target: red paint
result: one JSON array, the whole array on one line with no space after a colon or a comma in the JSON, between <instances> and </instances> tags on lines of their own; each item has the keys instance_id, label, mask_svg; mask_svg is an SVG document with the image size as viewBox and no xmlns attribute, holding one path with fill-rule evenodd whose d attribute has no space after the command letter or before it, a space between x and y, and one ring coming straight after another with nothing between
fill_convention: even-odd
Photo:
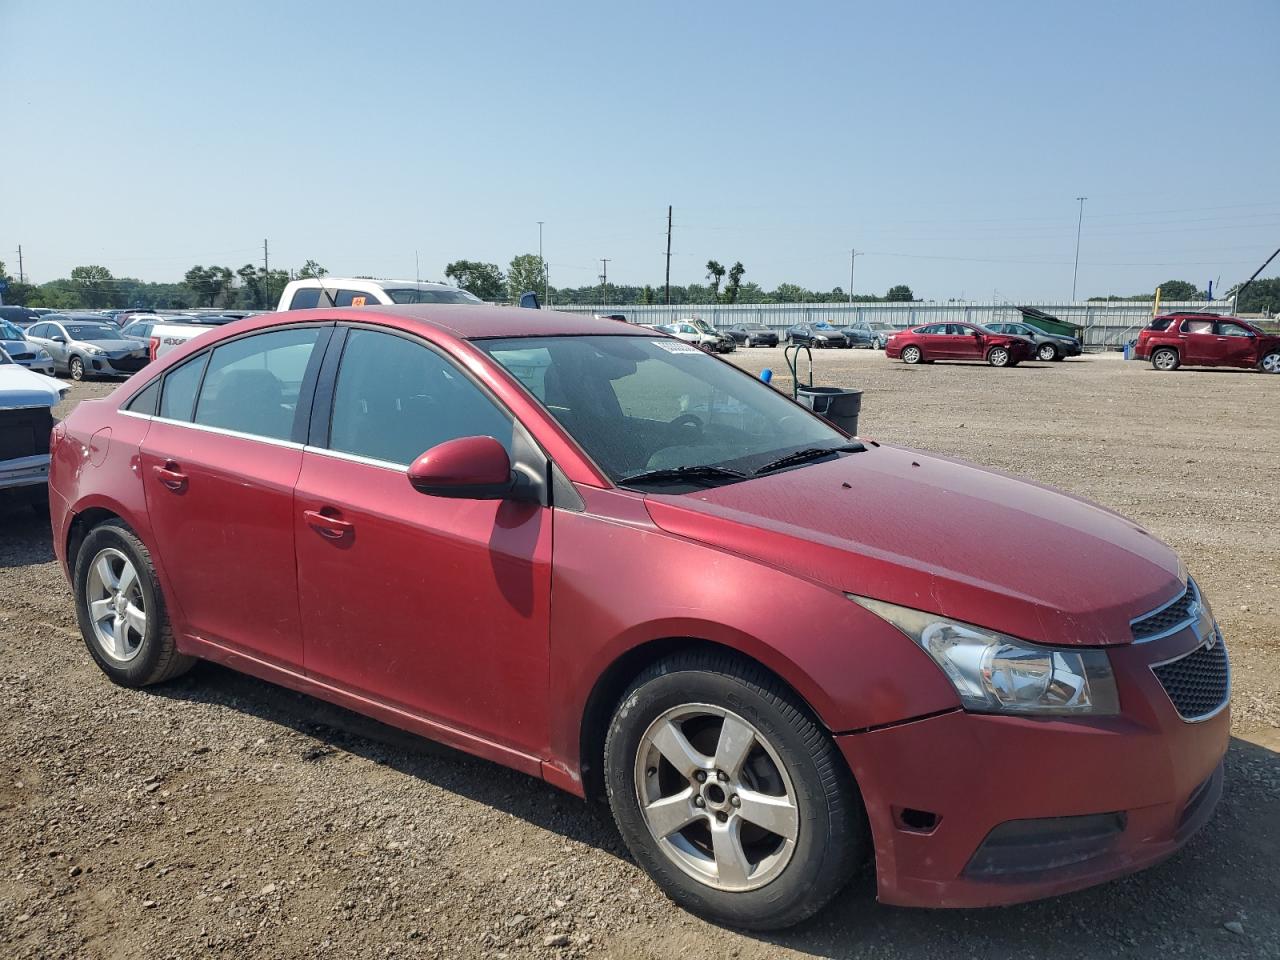
<instances>
[{"instance_id":1,"label":"red paint","mask_svg":"<svg viewBox=\"0 0 1280 960\"><path fill-rule=\"evenodd\" d=\"M1011 335L993 333L971 324L957 323L934 323L910 329L894 334L887 343L885 351L887 358L898 359L906 346L913 345L920 349L923 362L942 360L959 360L984 363L992 347L1000 346L1008 350L1011 364L1034 358L1035 346L1029 339ZM929 332L939 328L939 333Z\"/></svg>"},{"instance_id":2,"label":"red paint","mask_svg":"<svg viewBox=\"0 0 1280 960\"><path fill-rule=\"evenodd\" d=\"M74 517L92 508L121 516L151 549L182 650L340 704L583 793L583 722L593 689L619 659L651 643L696 641L721 645L755 659L788 683L835 736L862 789L874 834L882 898L898 903L953 905L1010 902L1069 889L1138 868L1173 851L1186 837L1172 831L1173 818L1226 749L1227 713L1201 724L1183 724L1149 671L1149 663L1184 652L1185 635L1132 646L1127 622L1173 597L1186 575L1174 552L1116 514L1057 492L963 463L889 446L707 491L666 497L613 488L558 424L467 338L549 333L654 336L612 321L517 309L418 306L305 311L241 320L176 350L104 400L82 402L59 428L50 477L54 546L65 571ZM413 489L407 469L121 413L119 407L169 366L232 335L319 320L386 326L428 339L480 382L527 429L583 500L581 511L532 502L428 496ZM1041 642L1109 646L1121 696L1122 716L1103 720L1030 720L965 714L943 672L899 631L844 596L846 591L922 608ZM1137 825L1118 854L1089 873L1016 884L974 885L960 872L990 828L1003 820L1121 810ZM512 470L504 449L471 438L438 446L411 468L424 477L487 483ZM929 835L903 830L892 813L905 807L933 811L943 818ZM90 443L109 427L110 444Z\"/></svg>"},{"instance_id":3,"label":"red paint","mask_svg":"<svg viewBox=\"0 0 1280 960\"><path fill-rule=\"evenodd\" d=\"M1139 331L1135 352L1137 359L1150 360L1157 349L1172 349L1177 353L1181 366L1220 366L1257 369L1266 355L1280 351L1280 335L1268 334L1241 318L1208 314L1180 314L1161 315L1151 326Z\"/></svg>"},{"instance_id":4,"label":"red paint","mask_svg":"<svg viewBox=\"0 0 1280 960\"><path fill-rule=\"evenodd\" d=\"M409 468L408 475L411 484L420 490L429 491L432 487L451 492L457 488L480 487L496 487L509 483L511 476L511 463L505 448L493 437L478 436L459 438L441 443L419 456Z\"/></svg>"}]
</instances>

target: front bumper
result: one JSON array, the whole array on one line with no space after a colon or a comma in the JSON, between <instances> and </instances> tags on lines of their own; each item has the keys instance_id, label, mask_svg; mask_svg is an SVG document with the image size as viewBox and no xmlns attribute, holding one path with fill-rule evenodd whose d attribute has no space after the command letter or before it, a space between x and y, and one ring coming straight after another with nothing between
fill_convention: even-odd
<instances>
[{"instance_id":1,"label":"front bumper","mask_svg":"<svg viewBox=\"0 0 1280 960\"><path fill-rule=\"evenodd\" d=\"M1017 903L1081 889L1143 869L1173 854L1211 817L1222 789L1222 763L1229 737L1229 708L1198 722L1183 721L1151 667L1193 651L1201 641L1190 628L1160 641L1110 648L1121 699L1121 716L1094 719L1030 718L952 712L873 731L836 738L861 789L874 840L880 901L890 904L935 907L977 907Z\"/></svg>"},{"instance_id":2,"label":"front bumper","mask_svg":"<svg viewBox=\"0 0 1280 960\"><path fill-rule=\"evenodd\" d=\"M44 360L15 361L20 365L29 370L51 377L55 375L55 368L51 357Z\"/></svg>"},{"instance_id":3,"label":"front bumper","mask_svg":"<svg viewBox=\"0 0 1280 960\"><path fill-rule=\"evenodd\" d=\"M0 489L10 489L22 487L45 485L48 481L50 458L49 454L37 454L13 459L0 461Z\"/></svg>"},{"instance_id":4,"label":"front bumper","mask_svg":"<svg viewBox=\"0 0 1280 960\"><path fill-rule=\"evenodd\" d=\"M105 356L90 356L86 358L86 369L94 375L127 377L140 370L148 363L147 356L143 354L138 356L113 358Z\"/></svg>"}]
</instances>

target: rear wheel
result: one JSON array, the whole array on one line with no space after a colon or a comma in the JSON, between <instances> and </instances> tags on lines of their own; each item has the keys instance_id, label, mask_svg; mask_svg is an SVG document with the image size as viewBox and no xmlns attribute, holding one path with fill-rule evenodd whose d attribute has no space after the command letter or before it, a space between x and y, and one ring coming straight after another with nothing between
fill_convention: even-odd
<instances>
[{"instance_id":1,"label":"rear wheel","mask_svg":"<svg viewBox=\"0 0 1280 960\"><path fill-rule=\"evenodd\" d=\"M919 348L913 345L910 345L902 349L901 357L904 363L911 364L917 364L921 362L922 358L922 354Z\"/></svg>"},{"instance_id":2,"label":"rear wheel","mask_svg":"<svg viewBox=\"0 0 1280 960\"><path fill-rule=\"evenodd\" d=\"M1264 373L1280 374L1280 349L1266 354L1261 361L1260 368Z\"/></svg>"},{"instance_id":3,"label":"rear wheel","mask_svg":"<svg viewBox=\"0 0 1280 960\"><path fill-rule=\"evenodd\" d=\"M170 679L190 669L196 659L179 653L148 549L122 521L111 520L93 529L85 538L75 559L74 582L77 617L83 637L94 660L113 682L130 687L141 687Z\"/></svg>"},{"instance_id":4,"label":"rear wheel","mask_svg":"<svg viewBox=\"0 0 1280 960\"><path fill-rule=\"evenodd\" d=\"M1153 352L1151 359L1152 366L1159 371L1168 372L1176 370L1180 365L1180 360L1176 351L1170 348L1161 348Z\"/></svg>"},{"instance_id":5,"label":"rear wheel","mask_svg":"<svg viewBox=\"0 0 1280 960\"><path fill-rule=\"evenodd\" d=\"M1058 351L1054 345L1050 343L1045 343L1040 345L1037 351L1037 359L1047 362L1059 359Z\"/></svg>"},{"instance_id":6,"label":"rear wheel","mask_svg":"<svg viewBox=\"0 0 1280 960\"><path fill-rule=\"evenodd\" d=\"M680 906L715 922L751 929L774 929L792 925L817 912L839 891L868 851L867 832L858 789L833 743L800 702L771 675L756 666L719 653L681 654L654 665L635 681L614 713L605 747L605 775L611 809L630 851L667 895Z\"/></svg>"},{"instance_id":7,"label":"rear wheel","mask_svg":"<svg viewBox=\"0 0 1280 960\"><path fill-rule=\"evenodd\" d=\"M83 362L80 357L71 357L69 364L69 373L71 378L75 381L83 381L85 378L85 370Z\"/></svg>"},{"instance_id":8,"label":"rear wheel","mask_svg":"<svg viewBox=\"0 0 1280 960\"><path fill-rule=\"evenodd\" d=\"M987 355L987 362L994 367L1004 367L1010 365L1010 356L1009 352L1006 348L999 346L991 348Z\"/></svg>"}]
</instances>

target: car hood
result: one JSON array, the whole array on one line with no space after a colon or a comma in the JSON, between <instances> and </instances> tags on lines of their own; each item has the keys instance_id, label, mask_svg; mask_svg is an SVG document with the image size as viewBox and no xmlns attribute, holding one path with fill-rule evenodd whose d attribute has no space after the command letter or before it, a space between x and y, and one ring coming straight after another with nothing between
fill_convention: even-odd
<instances>
[{"instance_id":1,"label":"car hood","mask_svg":"<svg viewBox=\"0 0 1280 960\"><path fill-rule=\"evenodd\" d=\"M91 341L76 341L77 346L94 346L107 353L115 353L119 351L133 351L138 349L141 341L125 338L120 339Z\"/></svg>"},{"instance_id":2,"label":"car hood","mask_svg":"<svg viewBox=\"0 0 1280 960\"><path fill-rule=\"evenodd\" d=\"M833 588L947 616L1034 641L1068 645L1111 645L1132 642L1129 622L1171 599L1184 588L1186 571L1175 553L1136 524L1110 511L1064 493L972 464L883 444L834 460L692 494L648 496L647 504L654 523L667 532L745 555Z\"/></svg>"},{"instance_id":3,"label":"car hood","mask_svg":"<svg viewBox=\"0 0 1280 960\"><path fill-rule=\"evenodd\" d=\"M2 364L0 368L0 410L21 407L46 406L56 405L61 399L68 387L56 379L36 373L16 364Z\"/></svg>"}]
</instances>

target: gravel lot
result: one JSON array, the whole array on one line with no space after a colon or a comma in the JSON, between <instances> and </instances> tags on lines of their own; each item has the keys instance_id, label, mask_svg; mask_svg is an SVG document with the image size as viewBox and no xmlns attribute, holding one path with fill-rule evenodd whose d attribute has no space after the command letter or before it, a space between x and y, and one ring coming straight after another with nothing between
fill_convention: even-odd
<instances>
[{"instance_id":1,"label":"gravel lot","mask_svg":"<svg viewBox=\"0 0 1280 960\"><path fill-rule=\"evenodd\" d=\"M140 693L112 687L92 664L76 630L70 595L52 556L48 529L24 511L0 510L0 957L471 957L475 956L710 957L1280 957L1280 661L1274 628L1280 591L1280 509L1270 487L1280 476L1280 379L1235 371L1162 374L1111 355L999 370L980 365L903 366L872 352L818 353L817 382L864 389L863 434L960 456L1065 488L1130 515L1178 549L1213 602L1233 656L1235 738L1229 755L1227 796L1210 826L1177 858L1136 877L1049 902L991 911L930 912L878 906L869 876L860 877L824 914L797 930L766 937L742 935L703 923L673 908L628 858L611 827L582 803L535 780L410 737L308 698L207 665L170 685ZM731 358L749 369L785 370L781 350L750 350ZM75 385L67 405L109 392L110 384Z\"/></svg>"}]
</instances>

